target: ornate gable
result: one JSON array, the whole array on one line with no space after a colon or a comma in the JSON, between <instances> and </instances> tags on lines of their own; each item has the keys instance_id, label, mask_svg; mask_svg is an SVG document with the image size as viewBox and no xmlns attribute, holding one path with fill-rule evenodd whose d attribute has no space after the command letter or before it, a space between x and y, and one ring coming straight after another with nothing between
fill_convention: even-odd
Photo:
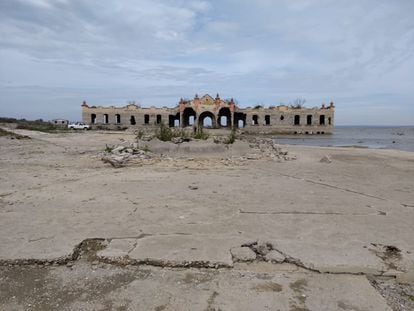
<instances>
[{"instance_id":1,"label":"ornate gable","mask_svg":"<svg viewBox=\"0 0 414 311\"><path fill-rule=\"evenodd\" d=\"M200 104L205 105L213 105L214 103L214 99L208 94L206 94L200 98Z\"/></svg>"}]
</instances>

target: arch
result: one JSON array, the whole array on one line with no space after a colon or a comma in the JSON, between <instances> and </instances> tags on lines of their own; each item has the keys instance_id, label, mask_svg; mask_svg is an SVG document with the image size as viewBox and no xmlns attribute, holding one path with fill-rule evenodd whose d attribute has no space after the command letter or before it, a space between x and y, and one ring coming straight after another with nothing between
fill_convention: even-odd
<instances>
[{"instance_id":1,"label":"arch","mask_svg":"<svg viewBox=\"0 0 414 311\"><path fill-rule=\"evenodd\" d=\"M91 114L91 124L96 124L96 114Z\"/></svg>"},{"instance_id":2,"label":"arch","mask_svg":"<svg viewBox=\"0 0 414 311\"><path fill-rule=\"evenodd\" d=\"M252 116L252 125L259 125L259 119L258 114L257 116L256 114Z\"/></svg>"},{"instance_id":3,"label":"arch","mask_svg":"<svg viewBox=\"0 0 414 311\"><path fill-rule=\"evenodd\" d=\"M270 125L270 115L265 115L265 125Z\"/></svg>"},{"instance_id":4,"label":"arch","mask_svg":"<svg viewBox=\"0 0 414 311\"><path fill-rule=\"evenodd\" d=\"M239 112L235 112L234 115L234 124L237 125L238 128L244 128L246 124L246 116L248 116L244 113Z\"/></svg>"},{"instance_id":5,"label":"arch","mask_svg":"<svg viewBox=\"0 0 414 311\"><path fill-rule=\"evenodd\" d=\"M200 114L198 119L198 123L200 127L213 127L213 129L216 125L216 121L215 117L213 113L209 111L206 111ZM207 124L209 123L204 122L206 118L208 120L207 118L211 119L211 125Z\"/></svg>"},{"instance_id":6,"label":"arch","mask_svg":"<svg viewBox=\"0 0 414 311\"><path fill-rule=\"evenodd\" d=\"M320 125L325 125L325 115L320 115L319 120Z\"/></svg>"},{"instance_id":7,"label":"arch","mask_svg":"<svg viewBox=\"0 0 414 311\"><path fill-rule=\"evenodd\" d=\"M104 114L103 117L103 122L104 124L108 124L109 122L109 118L108 114Z\"/></svg>"},{"instance_id":8,"label":"arch","mask_svg":"<svg viewBox=\"0 0 414 311\"><path fill-rule=\"evenodd\" d=\"M150 115L149 114L145 114L144 117L144 124L147 124L145 125L149 124L150 120Z\"/></svg>"},{"instance_id":9,"label":"arch","mask_svg":"<svg viewBox=\"0 0 414 311\"><path fill-rule=\"evenodd\" d=\"M156 116L156 122L157 124L161 124L162 120L162 115L158 114Z\"/></svg>"},{"instance_id":10,"label":"arch","mask_svg":"<svg viewBox=\"0 0 414 311\"><path fill-rule=\"evenodd\" d=\"M130 124L132 125L136 125L136 123L135 116L131 116L130 119Z\"/></svg>"},{"instance_id":11,"label":"arch","mask_svg":"<svg viewBox=\"0 0 414 311\"><path fill-rule=\"evenodd\" d=\"M179 127L180 125L180 113L176 113L175 115L169 115L169 127Z\"/></svg>"},{"instance_id":12,"label":"arch","mask_svg":"<svg viewBox=\"0 0 414 311\"><path fill-rule=\"evenodd\" d=\"M231 113L230 109L228 107L224 107L220 109L218 115L218 122L219 126L224 127L230 127L232 126Z\"/></svg>"},{"instance_id":13,"label":"arch","mask_svg":"<svg viewBox=\"0 0 414 311\"><path fill-rule=\"evenodd\" d=\"M186 107L183 112L183 121L182 119L183 127L184 127L193 125L196 119L196 113L193 108L189 107Z\"/></svg>"},{"instance_id":14,"label":"arch","mask_svg":"<svg viewBox=\"0 0 414 311\"><path fill-rule=\"evenodd\" d=\"M116 114L116 124L120 124L121 122L121 118L120 114Z\"/></svg>"},{"instance_id":15,"label":"arch","mask_svg":"<svg viewBox=\"0 0 414 311\"><path fill-rule=\"evenodd\" d=\"M312 125L312 115L307 115L307 125Z\"/></svg>"},{"instance_id":16,"label":"arch","mask_svg":"<svg viewBox=\"0 0 414 311\"><path fill-rule=\"evenodd\" d=\"M294 125L300 125L300 115L295 115L294 118Z\"/></svg>"}]
</instances>

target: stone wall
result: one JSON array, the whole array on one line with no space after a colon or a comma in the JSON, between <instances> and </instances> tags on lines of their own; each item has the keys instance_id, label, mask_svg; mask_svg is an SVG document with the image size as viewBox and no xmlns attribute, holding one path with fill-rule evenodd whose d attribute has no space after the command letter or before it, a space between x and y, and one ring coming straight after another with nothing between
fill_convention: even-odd
<instances>
[{"instance_id":1,"label":"stone wall","mask_svg":"<svg viewBox=\"0 0 414 311\"><path fill-rule=\"evenodd\" d=\"M113 129L120 128L154 128L163 123L171 127L188 127L201 126L206 127L206 120L210 119L210 126L216 128L225 128L229 129L233 126L247 133L258 133L268 134L272 133L301 134L327 134L332 133L334 122L334 106L332 102L327 108L323 104L321 108L294 108L286 106L245 108L240 108L236 106L233 100L221 100L217 93L216 99L206 94L200 98L196 95L193 100L181 100L175 108L159 107L143 108L133 104L122 107L116 107L88 106L85 101L82 105L82 118L84 123L89 124L94 128L109 128Z\"/></svg>"}]
</instances>

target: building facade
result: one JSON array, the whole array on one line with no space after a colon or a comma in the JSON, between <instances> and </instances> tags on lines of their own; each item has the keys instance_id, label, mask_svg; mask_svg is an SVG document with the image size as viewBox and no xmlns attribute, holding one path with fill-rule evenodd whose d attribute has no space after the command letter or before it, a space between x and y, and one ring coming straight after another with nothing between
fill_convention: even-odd
<instances>
[{"instance_id":1,"label":"building facade","mask_svg":"<svg viewBox=\"0 0 414 311\"><path fill-rule=\"evenodd\" d=\"M164 107L160 108L155 107L143 108L134 104L130 104L123 107L115 107L89 106L85 101L82 105L82 119L85 124L90 124L92 128L109 128L113 129L129 127L138 128L146 128L157 127L162 123L170 127L189 128L199 127L215 129L220 128L236 128L246 133L258 133L269 134L274 133L297 134L328 134L332 133L334 121L334 106L332 102L328 107L323 105L319 108L292 107L283 105L265 108L261 106L242 108L238 107L233 100L222 100L218 95L214 98L207 94L201 97L196 96L191 100L180 100L177 106L173 108Z\"/></svg>"}]
</instances>

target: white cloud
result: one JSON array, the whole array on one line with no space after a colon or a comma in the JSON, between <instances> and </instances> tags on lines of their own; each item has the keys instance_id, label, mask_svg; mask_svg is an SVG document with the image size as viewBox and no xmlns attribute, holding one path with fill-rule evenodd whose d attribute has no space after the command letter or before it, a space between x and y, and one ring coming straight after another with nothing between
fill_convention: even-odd
<instances>
[{"instance_id":1,"label":"white cloud","mask_svg":"<svg viewBox=\"0 0 414 311\"><path fill-rule=\"evenodd\" d=\"M346 1L230 0L219 1L185 0L123 0L119 1L77 0L2 0L0 4L0 52L0 85L55 87L81 88L88 86L105 89L105 97L122 100L136 91L145 98L157 99L155 92L162 94L158 99L164 103L169 95L170 104L175 104L177 91L184 92L179 96L191 96L204 90L223 93L239 98L239 103L248 105L253 101L272 103L291 100L299 96L307 97L310 106L337 97L343 100L338 105L352 105L350 97L385 105L376 95L379 91L390 94L394 105L404 105L409 99L414 100L413 86L414 58L414 21L410 13L414 11L414 1ZM25 103L17 92L8 100ZM121 91L108 91L112 87L129 94L122 97ZM88 97L102 99L99 95L88 93ZM0 96L0 106L6 104ZM42 103L47 93L42 93Z\"/></svg>"}]
</instances>

